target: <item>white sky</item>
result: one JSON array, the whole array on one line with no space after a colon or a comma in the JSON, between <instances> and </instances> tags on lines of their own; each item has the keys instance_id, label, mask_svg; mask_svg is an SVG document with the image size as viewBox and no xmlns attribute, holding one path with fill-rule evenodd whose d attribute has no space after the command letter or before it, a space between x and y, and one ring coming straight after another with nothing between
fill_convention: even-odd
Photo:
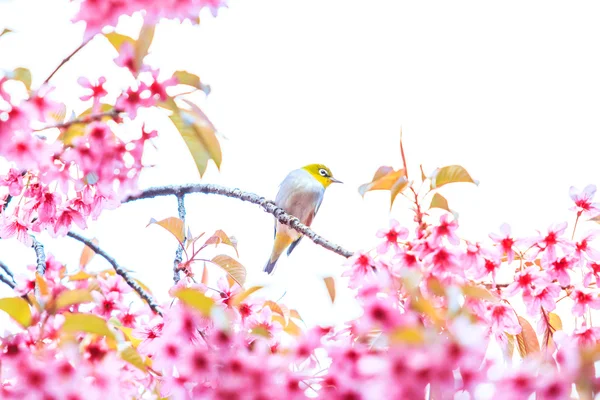
<instances>
[{"instance_id":1,"label":"white sky","mask_svg":"<svg viewBox=\"0 0 600 400\"><path fill-rule=\"evenodd\" d=\"M199 28L168 23L160 25L148 61L167 70L189 69L213 87L211 95L199 103L223 135L224 159L220 174L212 165L202 181L242 188L274 199L278 184L289 171L312 162L326 163L345 184L330 187L313 227L317 233L354 251L376 245L375 230L388 225L389 193L370 193L362 200L356 187L369 180L379 165L400 166L399 131L402 125L410 175L417 179L420 162L428 173L442 165L462 164L481 185L460 184L442 191L458 214L463 238L481 239L507 221L518 235L530 235L554 222L573 219L568 192L570 184L580 188L598 181L599 162L600 52L599 3L591 2L506 1L494 4L477 1L434 2L327 0L281 1L235 0L215 19L205 15ZM189 222L194 233L220 228L239 239L240 261L248 268L249 284L272 282L272 288L264 293L276 299L285 292L284 303L298 309L308 323L343 321L353 313L349 294L338 285L339 298L331 308L320 277L341 274L343 259L305 240L288 259L282 259L273 280L261 272L271 249L273 219L255 206L213 196L194 195L187 198ZM5 25L19 32L0 38L0 69L28 66L33 72L35 86L81 41L83 25L68 25L71 6L65 0L39 1L0 1L0 31ZM98 237L101 246L163 298L171 282L174 241L157 227L145 228L149 219L177 215L174 197L128 205L106 214L84 234ZM143 186L199 182L191 157L173 129L165 128L158 143L160 153L149 152L148 161L158 165L144 176ZM59 95L71 105L81 93L75 91L77 76L114 75L112 48L99 39L75 57L53 80ZM17 270L34 261L33 251L2 240L0 258ZM75 268L81 246L67 238L57 241L45 239L46 247ZM405 203L398 201L390 214L405 224L412 222ZM99 257L93 267L109 267ZM138 25L125 22L124 33ZM156 127L168 126L159 118Z\"/></svg>"}]
</instances>

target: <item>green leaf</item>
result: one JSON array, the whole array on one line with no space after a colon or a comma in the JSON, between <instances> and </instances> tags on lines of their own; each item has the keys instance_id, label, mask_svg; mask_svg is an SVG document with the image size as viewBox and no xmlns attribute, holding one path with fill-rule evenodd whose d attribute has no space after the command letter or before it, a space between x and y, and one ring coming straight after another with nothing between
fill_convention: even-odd
<instances>
[{"instance_id":1,"label":"green leaf","mask_svg":"<svg viewBox=\"0 0 600 400\"><path fill-rule=\"evenodd\" d=\"M518 316L518 321L522 329L520 333L516 335L517 343L517 347L520 355L523 358L530 354L540 352L540 347L537 336L532 326L527 320L520 316Z\"/></svg>"},{"instance_id":2,"label":"green leaf","mask_svg":"<svg viewBox=\"0 0 600 400\"><path fill-rule=\"evenodd\" d=\"M442 209L451 212L448 205L447 199L438 193L435 193L432 198L431 203L429 209L436 208Z\"/></svg>"},{"instance_id":3,"label":"green leaf","mask_svg":"<svg viewBox=\"0 0 600 400\"><path fill-rule=\"evenodd\" d=\"M331 302L334 303L336 296L335 282L333 277L326 277L322 279L327 289Z\"/></svg>"},{"instance_id":4,"label":"green leaf","mask_svg":"<svg viewBox=\"0 0 600 400\"><path fill-rule=\"evenodd\" d=\"M147 54L153 39L155 30L155 25L151 24L144 24L141 29L139 35L138 39L135 43L134 52L135 55L134 58L136 70L140 70L143 64L143 60Z\"/></svg>"},{"instance_id":5,"label":"green leaf","mask_svg":"<svg viewBox=\"0 0 600 400\"><path fill-rule=\"evenodd\" d=\"M64 313L65 321L62 327L63 331L70 332L85 332L105 336L111 339L115 339L114 335L108 326L106 321L100 317L92 314L78 313Z\"/></svg>"},{"instance_id":6,"label":"green leaf","mask_svg":"<svg viewBox=\"0 0 600 400\"><path fill-rule=\"evenodd\" d=\"M22 67L21 67L14 69L12 79L22 82L25 86L28 91L31 89L32 77L30 70Z\"/></svg>"},{"instance_id":7,"label":"green leaf","mask_svg":"<svg viewBox=\"0 0 600 400\"><path fill-rule=\"evenodd\" d=\"M184 288L176 291L174 296L181 300L185 304L201 312L205 316L210 316L211 311L214 304L214 300L206 296L198 290L189 288Z\"/></svg>"},{"instance_id":8,"label":"green leaf","mask_svg":"<svg viewBox=\"0 0 600 400\"><path fill-rule=\"evenodd\" d=\"M215 244L215 247L221 244L227 245L232 247L235 251L237 256L240 257L237 248L237 243L233 242L225 233L225 232L221 230L217 230L212 236L208 238L204 244L203 248L208 245Z\"/></svg>"},{"instance_id":9,"label":"green leaf","mask_svg":"<svg viewBox=\"0 0 600 400\"><path fill-rule=\"evenodd\" d=\"M142 357L134 347L128 346L120 352L120 357L125 361L129 363L144 372L146 372L147 368Z\"/></svg>"},{"instance_id":10,"label":"green leaf","mask_svg":"<svg viewBox=\"0 0 600 400\"><path fill-rule=\"evenodd\" d=\"M5 312L13 319L25 328L29 327L31 323L32 317L30 308L28 303L23 298L19 297L14 297L10 298L4 298L0 299L0 310Z\"/></svg>"},{"instance_id":11,"label":"green leaf","mask_svg":"<svg viewBox=\"0 0 600 400\"><path fill-rule=\"evenodd\" d=\"M222 157L221 148L216 136L214 128L208 120L203 120L188 112L180 110L179 112L175 112L169 116L182 137L194 159L197 168L201 178L207 169L208 161L212 159L218 168L220 168Z\"/></svg>"},{"instance_id":12,"label":"green leaf","mask_svg":"<svg viewBox=\"0 0 600 400\"><path fill-rule=\"evenodd\" d=\"M431 184L431 189L435 189L447 184L460 182L473 183L478 184L471 177L467 171L462 166L458 165L452 165L439 168L433 173Z\"/></svg>"},{"instance_id":13,"label":"green leaf","mask_svg":"<svg viewBox=\"0 0 600 400\"><path fill-rule=\"evenodd\" d=\"M246 278L246 270L244 266L236 260L231 257L227 255L222 254L214 257L211 262L219 266L224 270L242 287L245 282Z\"/></svg>"},{"instance_id":14,"label":"green leaf","mask_svg":"<svg viewBox=\"0 0 600 400\"><path fill-rule=\"evenodd\" d=\"M179 242L179 243L183 243L185 239L184 221L176 217L168 217L168 218L158 221L153 218L150 221L147 226L154 224L158 225L165 229L173 235Z\"/></svg>"},{"instance_id":15,"label":"green leaf","mask_svg":"<svg viewBox=\"0 0 600 400\"><path fill-rule=\"evenodd\" d=\"M58 296L56 300L56 308L59 309L73 305L78 304L92 302L93 298L89 290L83 289L75 289L61 292Z\"/></svg>"},{"instance_id":16,"label":"green leaf","mask_svg":"<svg viewBox=\"0 0 600 400\"><path fill-rule=\"evenodd\" d=\"M130 43L133 48L135 48L135 44L137 42L132 38L128 36L114 32L111 32L103 35L106 37L106 38L115 49L118 53L119 52L121 47L125 42Z\"/></svg>"}]
</instances>

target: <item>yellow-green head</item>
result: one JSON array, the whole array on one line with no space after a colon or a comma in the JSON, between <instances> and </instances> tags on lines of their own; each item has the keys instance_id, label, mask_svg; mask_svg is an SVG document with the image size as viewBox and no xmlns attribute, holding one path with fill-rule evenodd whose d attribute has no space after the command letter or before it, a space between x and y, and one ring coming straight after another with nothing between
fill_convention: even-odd
<instances>
[{"instance_id":1,"label":"yellow-green head","mask_svg":"<svg viewBox=\"0 0 600 400\"><path fill-rule=\"evenodd\" d=\"M318 182L322 184L325 189L332 183L342 183L342 182L333 177L331 170L323 164L310 164L302 168L311 174Z\"/></svg>"}]
</instances>

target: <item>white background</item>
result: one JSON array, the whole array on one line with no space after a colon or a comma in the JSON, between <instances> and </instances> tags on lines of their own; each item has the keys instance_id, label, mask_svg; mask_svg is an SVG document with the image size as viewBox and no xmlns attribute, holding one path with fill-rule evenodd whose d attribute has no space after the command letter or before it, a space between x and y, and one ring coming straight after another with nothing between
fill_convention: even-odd
<instances>
[{"instance_id":1,"label":"white background","mask_svg":"<svg viewBox=\"0 0 600 400\"><path fill-rule=\"evenodd\" d=\"M376 246L375 232L389 223L389 193L369 193L363 200L356 190L381 165L400 167L399 132L402 125L409 172L417 180L419 163L427 173L447 164L462 164L481 185L460 184L442 190L459 216L461 237L483 240L503 222L509 222L518 235L530 235L554 222L573 221L567 189L598 182L598 110L600 105L599 8L598 2L506 1L494 4L480 1L428 2L386 1L234 1L215 19L203 13L200 27L161 23L147 61L168 73L181 68L196 73L213 88L208 99L199 98L200 105L220 131L224 157L220 173L213 166L201 181L185 146L163 116L153 120L160 133L159 152L148 151L147 163L157 164L143 178L142 186L211 181L274 198L279 183L290 170L312 162L326 163L344 184L330 187L313 227L316 232L352 250ZM234 200L197 195L187 198L189 223L194 233L221 228L239 240L240 261L248 268L249 285L271 283L268 295L298 309L308 323L342 322L355 312L343 281L338 281L338 298L331 308L321 277L341 274L343 259L304 239L289 259L282 258L274 278L269 279L261 272L271 250L273 219L255 206ZM68 24L74 6L63 0L41 1L0 1L0 31L5 25L18 32L0 38L0 68L29 67L38 86L54 67L82 41L83 24ZM157 227L145 227L151 216L157 219L177 215L174 197L127 205L106 214L84 234L97 237L101 246L152 288L164 300L170 283L175 241ZM127 75L112 65L116 54L107 42L97 38L56 75L57 97L72 105L82 93L76 83L77 76L108 76L113 90L123 87ZM35 261L33 251L13 241L0 241L0 259L19 271ZM57 241L43 238L46 247L75 270L82 245L66 237ZM398 200L390 215L412 227L407 204ZM121 31L135 35L140 19L124 19ZM109 266L99 257L92 262L95 269Z\"/></svg>"}]
</instances>

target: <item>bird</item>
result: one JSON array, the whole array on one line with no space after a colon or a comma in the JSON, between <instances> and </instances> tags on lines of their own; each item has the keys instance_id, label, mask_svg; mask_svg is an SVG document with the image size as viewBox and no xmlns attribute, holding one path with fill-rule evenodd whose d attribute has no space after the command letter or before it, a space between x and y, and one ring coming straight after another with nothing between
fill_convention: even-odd
<instances>
[{"instance_id":1,"label":"bird","mask_svg":"<svg viewBox=\"0 0 600 400\"><path fill-rule=\"evenodd\" d=\"M288 213L299 219L305 225L310 226L321 204L326 189L333 183L342 183L341 181L333 177L331 170L323 164L310 164L290 172L281 183L275 201L275 205L283 209ZM275 223L274 244L270 257L263 270L269 274L273 273L277 262L283 252L287 249L288 257L301 240L302 235L291 227L276 221Z\"/></svg>"}]
</instances>

